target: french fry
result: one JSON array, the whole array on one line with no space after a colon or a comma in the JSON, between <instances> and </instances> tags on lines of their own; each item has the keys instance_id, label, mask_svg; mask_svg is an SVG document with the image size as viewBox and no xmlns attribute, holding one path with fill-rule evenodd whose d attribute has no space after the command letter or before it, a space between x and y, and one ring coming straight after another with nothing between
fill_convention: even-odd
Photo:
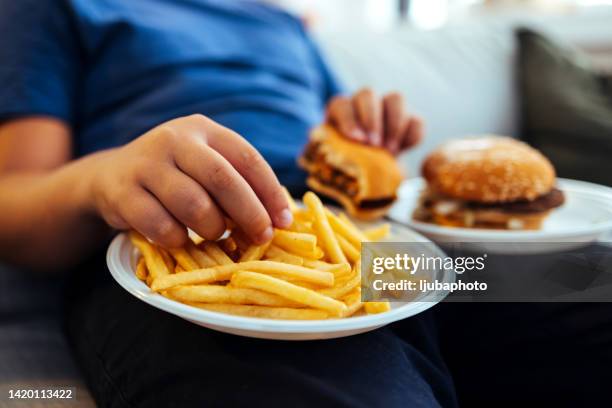
<instances>
[{"instance_id":1,"label":"french fry","mask_svg":"<svg viewBox=\"0 0 612 408\"><path fill-rule=\"evenodd\" d=\"M182 248L173 248L168 250L172 256L175 260L177 264L181 266L185 271L195 270L200 268L199 264L193 259L186 249Z\"/></svg>"},{"instance_id":2,"label":"french fry","mask_svg":"<svg viewBox=\"0 0 612 408\"><path fill-rule=\"evenodd\" d=\"M345 212L342 211L338 213L338 218L348 225L351 228L355 231L357 231L361 232L361 229L358 228L353 221Z\"/></svg>"},{"instance_id":3,"label":"french fry","mask_svg":"<svg viewBox=\"0 0 612 408\"><path fill-rule=\"evenodd\" d=\"M294 221L299 223L314 222L314 217L312 213L309 209L305 208L298 208L298 209L294 211Z\"/></svg>"},{"instance_id":4,"label":"french fry","mask_svg":"<svg viewBox=\"0 0 612 408\"><path fill-rule=\"evenodd\" d=\"M216 242L210 242L210 241L203 244L204 251L212 258L216 261L218 265L224 265L233 264L234 262L219 246Z\"/></svg>"},{"instance_id":5,"label":"french fry","mask_svg":"<svg viewBox=\"0 0 612 408\"><path fill-rule=\"evenodd\" d=\"M226 265L209 268L194 270L177 274L164 276L153 280L150 286L152 291L157 292L177 286L184 285L207 284L215 282L229 280L236 269L232 265Z\"/></svg>"},{"instance_id":6,"label":"french fry","mask_svg":"<svg viewBox=\"0 0 612 408\"><path fill-rule=\"evenodd\" d=\"M204 239L196 233L190 229L188 229L188 236L193 244L198 245L205 240Z\"/></svg>"},{"instance_id":7,"label":"french fry","mask_svg":"<svg viewBox=\"0 0 612 408\"><path fill-rule=\"evenodd\" d=\"M238 246L236 242L232 236L230 236L225 239L221 241L219 241L219 244L222 249L226 254L230 254L238 250Z\"/></svg>"},{"instance_id":8,"label":"french fry","mask_svg":"<svg viewBox=\"0 0 612 408\"><path fill-rule=\"evenodd\" d=\"M146 281L147 279L148 273L145 261L143 257L141 257L138 261L135 274L138 279L142 281Z\"/></svg>"},{"instance_id":9,"label":"french fry","mask_svg":"<svg viewBox=\"0 0 612 408\"><path fill-rule=\"evenodd\" d=\"M195 270L186 272L179 274L168 275L154 280L151 286L152 290L158 292L176 286L183 285L204 284L219 281L229 280L235 272L247 270L263 273L280 274L323 286L332 287L334 283L334 275L330 272L320 271L299 266L270 261L263 261L252 261L222 265L210 268Z\"/></svg>"},{"instance_id":10,"label":"french fry","mask_svg":"<svg viewBox=\"0 0 612 408\"><path fill-rule=\"evenodd\" d=\"M321 248L317 246L315 249L314 253L309 256L304 257L306 258L316 260L323 259L321 258L325 257L325 253L322 248Z\"/></svg>"},{"instance_id":11,"label":"french fry","mask_svg":"<svg viewBox=\"0 0 612 408\"><path fill-rule=\"evenodd\" d=\"M177 264L175 267L174 272L176 273L180 273L185 272L185 269L180 266L182 265Z\"/></svg>"},{"instance_id":12,"label":"french fry","mask_svg":"<svg viewBox=\"0 0 612 408\"><path fill-rule=\"evenodd\" d=\"M235 286L260 290L278 295L314 308L324 310L328 312L333 316L341 316L346 309L346 305L340 301L327 297L316 292L285 281L264 274L248 271L243 271L234 274L231 279L231 283Z\"/></svg>"},{"instance_id":13,"label":"french fry","mask_svg":"<svg viewBox=\"0 0 612 408\"><path fill-rule=\"evenodd\" d=\"M308 209L313 213L315 220L315 229L321 238L324 249L330 259L334 263L346 263L347 259L341 249L334 233L330 225L322 204L319 198L313 192L307 192L304 196L303 200Z\"/></svg>"},{"instance_id":14,"label":"french fry","mask_svg":"<svg viewBox=\"0 0 612 408\"><path fill-rule=\"evenodd\" d=\"M326 296L334 298L339 299L346 295L350 292L356 288L360 286L361 280L360 272L356 271L353 276L349 279L339 283L340 284L331 288L326 288L318 290L318 292Z\"/></svg>"},{"instance_id":15,"label":"french fry","mask_svg":"<svg viewBox=\"0 0 612 408\"><path fill-rule=\"evenodd\" d=\"M131 231L129 237L134 246L139 250L145 261L149 274L150 280L172 274L171 272L167 267L159 251L144 237L136 231Z\"/></svg>"},{"instance_id":16,"label":"french fry","mask_svg":"<svg viewBox=\"0 0 612 408\"><path fill-rule=\"evenodd\" d=\"M193 286L180 286L172 288L167 291L168 296L175 299L183 302L240 304L248 304L265 306L286 307L302 307L299 303L291 301L279 296L265 292L252 289L213 285L197 285Z\"/></svg>"},{"instance_id":17,"label":"french fry","mask_svg":"<svg viewBox=\"0 0 612 408\"><path fill-rule=\"evenodd\" d=\"M346 263L338 264L333 264L317 260L309 259L303 259L303 266L310 268L319 270L324 271L332 272L336 278L350 274L352 270L350 265Z\"/></svg>"},{"instance_id":18,"label":"french fry","mask_svg":"<svg viewBox=\"0 0 612 408\"><path fill-rule=\"evenodd\" d=\"M221 241L219 244L221 248L229 257L232 261L237 262L239 259L243 251L239 247L235 239L231 235L226 239Z\"/></svg>"},{"instance_id":19,"label":"french fry","mask_svg":"<svg viewBox=\"0 0 612 408\"><path fill-rule=\"evenodd\" d=\"M350 221L347 216L342 213L338 217L328 209L324 209L332 229L337 233L342 236L352 244L356 249L361 250L361 242L368 241L367 237Z\"/></svg>"},{"instance_id":20,"label":"french fry","mask_svg":"<svg viewBox=\"0 0 612 408\"><path fill-rule=\"evenodd\" d=\"M253 245L248 248L241 256L239 261L242 262L260 260L264 255L267 251L271 244L271 241L262 245Z\"/></svg>"},{"instance_id":21,"label":"french fry","mask_svg":"<svg viewBox=\"0 0 612 408\"><path fill-rule=\"evenodd\" d=\"M366 230L362 233L371 241L378 241L387 237L390 233L391 228L389 223L384 223L379 226Z\"/></svg>"},{"instance_id":22,"label":"french fry","mask_svg":"<svg viewBox=\"0 0 612 408\"><path fill-rule=\"evenodd\" d=\"M311 235L315 234L312 221L297 221L293 223L292 224L287 230L300 233L311 234Z\"/></svg>"},{"instance_id":23,"label":"french fry","mask_svg":"<svg viewBox=\"0 0 612 408\"><path fill-rule=\"evenodd\" d=\"M316 291L320 289L322 288L320 287L322 286L311 283L305 282L299 279L286 276L277 274L266 274L266 275L295 284L301 287L302 287Z\"/></svg>"},{"instance_id":24,"label":"french fry","mask_svg":"<svg viewBox=\"0 0 612 408\"><path fill-rule=\"evenodd\" d=\"M349 317L353 315L357 312L362 308L364 304L361 300L361 290L354 290L342 299L347 306L347 308L342 317Z\"/></svg>"},{"instance_id":25,"label":"french fry","mask_svg":"<svg viewBox=\"0 0 612 408\"><path fill-rule=\"evenodd\" d=\"M249 239L246 235L241 229L237 228L233 230L232 231L232 237L236 243L240 251L245 251L252 245Z\"/></svg>"},{"instance_id":26,"label":"french fry","mask_svg":"<svg viewBox=\"0 0 612 408\"><path fill-rule=\"evenodd\" d=\"M194 245L187 245L187 251L189 254L196 262L199 266L199 268L206 268L216 266L217 262L210 256L205 252L199 248Z\"/></svg>"},{"instance_id":27,"label":"french fry","mask_svg":"<svg viewBox=\"0 0 612 408\"><path fill-rule=\"evenodd\" d=\"M265 254L266 257L271 260L277 260L280 262L301 266L305 263L305 259L297 255L292 254L282 249L275 245L270 245ZM312 269L318 269L313 267Z\"/></svg>"},{"instance_id":28,"label":"french fry","mask_svg":"<svg viewBox=\"0 0 612 408\"><path fill-rule=\"evenodd\" d=\"M242 316L250 317L285 320L322 320L328 318L328 313L321 310L305 308L288 308L246 305L218 304L191 304L191 305L205 310Z\"/></svg>"},{"instance_id":29,"label":"french fry","mask_svg":"<svg viewBox=\"0 0 612 408\"><path fill-rule=\"evenodd\" d=\"M317 255L321 257L324 255L317 250L317 236L312 234L308 234L276 229L273 240L272 239L273 244L291 253L306 257L313 257L315 260Z\"/></svg>"},{"instance_id":30,"label":"french fry","mask_svg":"<svg viewBox=\"0 0 612 408\"><path fill-rule=\"evenodd\" d=\"M337 235L336 237L341 249L350 262L353 263L357 262L360 258L361 254L345 237L341 235Z\"/></svg>"},{"instance_id":31,"label":"french fry","mask_svg":"<svg viewBox=\"0 0 612 408\"><path fill-rule=\"evenodd\" d=\"M364 304L364 308L367 314L376 314L386 312L390 310L390 306L389 302L383 301L379 302L365 302Z\"/></svg>"},{"instance_id":32,"label":"french fry","mask_svg":"<svg viewBox=\"0 0 612 408\"><path fill-rule=\"evenodd\" d=\"M156 247L157 250L160 254L169 271L173 271L175 269L176 263L168 251L162 248Z\"/></svg>"}]
</instances>

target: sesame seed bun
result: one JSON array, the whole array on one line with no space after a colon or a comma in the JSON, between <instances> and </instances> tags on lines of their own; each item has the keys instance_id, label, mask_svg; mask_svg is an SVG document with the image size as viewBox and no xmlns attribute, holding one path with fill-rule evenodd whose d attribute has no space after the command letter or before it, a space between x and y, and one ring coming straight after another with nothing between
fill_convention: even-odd
<instances>
[{"instance_id":1,"label":"sesame seed bun","mask_svg":"<svg viewBox=\"0 0 612 408\"><path fill-rule=\"evenodd\" d=\"M484 203L501 203L522 200L530 201L550 191L555 185L555 171L550 161L538 151L524 143L508 137L494 136L485 136L452 141L441 146L430 154L423 163L422 174L429 184L429 188L451 198Z\"/></svg>"}]
</instances>

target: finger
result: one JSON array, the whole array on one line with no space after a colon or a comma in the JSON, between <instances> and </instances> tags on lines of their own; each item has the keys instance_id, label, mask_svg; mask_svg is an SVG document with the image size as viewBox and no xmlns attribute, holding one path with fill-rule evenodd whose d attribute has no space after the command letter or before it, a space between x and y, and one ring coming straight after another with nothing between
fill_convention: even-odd
<instances>
[{"instance_id":1,"label":"finger","mask_svg":"<svg viewBox=\"0 0 612 408\"><path fill-rule=\"evenodd\" d=\"M187 131L206 141L208 145L225 157L249 184L265 208L276 227L283 228L290 226L293 220L287 199L273 170L257 150L238 134L227 128L202 115L192 115L181 122L184 130L186 122L188 127Z\"/></svg>"},{"instance_id":2,"label":"finger","mask_svg":"<svg viewBox=\"0 0 612 408\"><path fill-rule=\"evenodd\" d=\"M405 150L413 147L417 145L421 141L424 136L424 122L421 117L415 116L411 116L408 122L405 126L405 129L403 133L401 147L400 145L400 150Z\"/></svg>"},{"instance_id":3,"label":"finger","mask_svg":"<svg viewBox=\"0 0 612 408\"><path fill-rule=\"evenodd\" d=\"M176 168L169 166L161 166L156 171L152 171L143 176L143 186L154 195L170 213L184 225L194 231L200 236L209 240L217 240L225 231L226 227L223 216L221 211L200 184Z\"/></svg>"},{"instance_id":4,"label":"finger","mask_svg":"<svg viewBox=\"0 0 612 408\"><path fill-rule=\"evenodd\" d=\"M119 210L120 216L135 229L143 235L155 243L167 248L175 248L184 245L188 238L186 229L170 215L154 196L143 188L139 188L131 193L129 198Z\"/></svg>"},{"instance_id":5,"label":"finger","mask_svg":"<svg viewBox=\"0 0 612 408\"><path fill-rule=\"evenodd\" d=\"M359 124L366 131L368 138L368 142L373 145L378 146L382 145L382 113L380 103L372 90L367 88L358 92L353 98L353 104Z\"/></svg>"},{"instance_id":6,"label":"finger","mask_svg":"<svg viewBox=\"0 0 612 408\"><path fill-rule=\"evenodd\" d=\"M347 138L360 142L367 142L367 137L364 131L360 128L354 111L352 102L349 98L342 96L338 96L333 98L328 107L327 114L327 121L335 127Z\"/></svg>"},{"instance_id":7,"label":"finger","mask_svg":"<svg viewBox=\"0 0 612 408\"><path fill-rule=\"evenodd\" d=\"M182 171L194 179L208 192L223 211L235 222L240 226L254 243L263 243L269 241L273 234L272 222L264 206L248 183L228 161L218 152L206 144L203 140L199 143L195 142L183 144L175 158L177 165Z\"/></svg>"},{"instance_id":8,"label":"finger","mask_svg":"<svg viewBox=\"0 0 612 408\"><path fill-rule=\"evenodd\" d=\"M384 122L384 144L387 149L394 154L398 153L402 140L402 133L405 120L404 107L404 102L402 96L398 93L392 93L387 95L383 98Z\"/></svg>"},{"instance_id":9,"label":"finger","mask_svg":"<svg viewBox=\"0 0 612 408\"><path fill-rule=\"evenodd\" d=\"M285 194L283 188L271 167L260 153L240 135L226 128L221 127L215 131L220 133L209 139L209 145L223 156L246 181L250 186L265 208L274 225L280 228L287 228L292 224L293 220L292 214L289 208L289 203Z\"/></svg>"},{"instance_id":10,"label":"finger","mask_svg":"<svg viewBox=\"0 0 612 408\"><path fill-rule=\"evenodd\" d=\"M131 228L130 224L126 221L123 218L116 209L109 205L110 203L106 201L102 201L101 203L100 213L105 222L110 226L118 230L127 230Z\"/></svg>"}]
</instances>

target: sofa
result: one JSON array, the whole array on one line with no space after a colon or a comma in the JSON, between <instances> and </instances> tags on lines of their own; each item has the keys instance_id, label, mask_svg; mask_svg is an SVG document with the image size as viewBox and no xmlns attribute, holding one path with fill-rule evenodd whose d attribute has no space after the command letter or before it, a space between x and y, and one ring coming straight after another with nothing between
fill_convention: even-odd
<instances>
[{"instance_id":1,"label":"sofa","mask_svg":"<svg viewBox=\"0 0 612 408\"><path fill-rule=\"evenodd\" d=\"M483 17L470 24L458 23L443 29L430 31L419 31L406 27L384 33L361 32L357 26L353 32L324 32L318 37L325 53L349 90L369 85L380 93L395 90L403 92L409 110L422 116L426 122L426 138L422 144L402 157L401 161L409 176L418 175L419 165L425 154L441 142L456 137L488 133L520 137L519 98L515 81L517 48L514 32L518 27L530 27L583 50L603 70L612 70L612 7L597 7L576 14L552 16L543 16L520 13L515 13L502 17Z\"/></svg>"},{"instance_id":2,"label":"sofa","mask_svg":"<svg viewBox=\"0 0 612 408\"><path fill-rule=\"evenodd\" d=\"M584 49L603 65L609 63L612 52L612 27L609 23L612 11L542 19L535 16L515 16L505 19L493 19L470 25L459 24L435 31L418 31L405 27L379 34L361 32L357 26L353 32L333 32L317 33L316 38L349 90L370 84L379 92L398 90L404 93L410 110L419 113L427 122L427 138L420 146L400 159L410 176L417 175L419 164L425 153L443 140L468 134L493 133L519 136L518 99L515 84L515 58L516 44L512 30L523 25L538 28ZM70 406L89 407L94 405L62 334L60 315L61 300L60 296L61 282L46 277L26 275L10 268L0 266L0 396L1 407L8 388L28 388L53 385L76 388L78 403Z\"/></svg>"}]
</instances>

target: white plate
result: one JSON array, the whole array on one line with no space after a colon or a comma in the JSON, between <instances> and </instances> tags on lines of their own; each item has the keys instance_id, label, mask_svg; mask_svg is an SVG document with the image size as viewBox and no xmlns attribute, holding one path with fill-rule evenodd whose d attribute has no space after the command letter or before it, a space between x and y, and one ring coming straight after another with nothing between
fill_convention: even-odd
<instances>
[{"instance_id":1,"label":"white plate","mask_svg":"<svg viewBox=\"0 0 612 408\"><path fill-rule=\"evenodd\" d=\"M166 298L153 292L134 275L134 267L137 253L126 234L119 234L112 242L107 251L107 263L113 277L126 290L139 299L153 306L199 325L223 332L244 336L269 339L288 340L310 340L343 337L373 330L399 320L413 316L428 309L445 297L448 293L438 292L424 294L414 301L403 303L391 303L392 309L386 313L353 317L345 319L335 319L316 321L297 321L264 319L236 316L199 309ZM443 252L423 236L400 225L392 224L392 230L389 241L398 242L422 242L426 256L445 256ZM436 271L433 277L441 282L455 282L454 271Z\"/></svg>"},{"instance_id":2,"label":"white plate","mask_svg":"<svg viewBox=\"0 0 612 408\"><path fill-rule=\"evenodd\" d=\"M398 194L398 200L389 213L389 218L415 229L435 241L443 243L454 242L463 242L472 243L473 249L485 249L498 253L505 252L506 247L509 253L553 251L574 248L597 240L612 229L612 188L586 182L559 178L557 185L565 194L566 201L563 206L552 211L540 230L530 231L519 231L448 227L416 221L412 218L412 214L418 203L419 196L426 183L421 177L405 181L400 187ZM517 245L503 246L498 243L513 243ZM486 243L492 243L487 248ZM537 242L539 245L529 245Z\"/></svg>"}]
</instances>

